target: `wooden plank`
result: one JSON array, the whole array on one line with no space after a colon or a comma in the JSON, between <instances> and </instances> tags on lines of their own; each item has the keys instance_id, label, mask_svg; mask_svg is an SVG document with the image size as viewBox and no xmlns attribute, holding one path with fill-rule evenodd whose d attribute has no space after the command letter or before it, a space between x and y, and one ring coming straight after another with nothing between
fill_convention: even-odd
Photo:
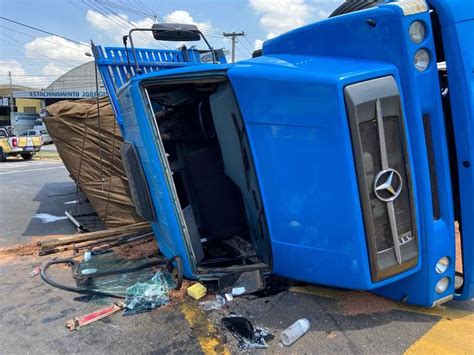
<instances>
[{"instance_id":1,"label":"wooden plank","mask_svg":"<svg viewBox=\"0 0 474 355\"><path fill-rule=\"evenodd\" d=\"M83 242L92 240L96 240L126 233L134 233L140 231L144 231L152 228L148 222L142 222L127 226L94 232L80 234L67 236L60 238L48 240L38 241L37 245L43 248L51 248L70 244Z\"/></svg>"}]
</instances>

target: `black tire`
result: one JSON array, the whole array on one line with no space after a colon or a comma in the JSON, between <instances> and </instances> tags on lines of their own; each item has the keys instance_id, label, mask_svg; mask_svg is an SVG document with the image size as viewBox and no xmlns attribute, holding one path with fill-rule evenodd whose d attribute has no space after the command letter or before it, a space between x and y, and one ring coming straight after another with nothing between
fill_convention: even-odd
<instances>
[{"instance_id":1,"label":"black tire","mask_svg":"<svg viewBox=\"0 0 474 355\"><path fill-rule=\"evenodd\" d=\"M376 6L383 1L379 0L368 0L364 1L360 0L353 1L355 0L347 0L347 1L338 7L329 17L333 17L361 10L370 8Z\"/></svg>"},{"instance_id":2,"label":"black tire","mask_svg":"<svg viewBox=\"0 0 474 355\"><path fill-rule=\"evenodd\" d=\"M0 162L5 162L7 158L7 157L4 153L2 148L0 148Z\"/></svg>"},{"instance_id":3,"label":"black tire","mask_svg":"<svg viewBox=\"0 0 474 355\"><path fill-rule=\"evenodd\" d=\"M33 153L22 153L21 156L24 160L31 160L33 156Z\"/></svg>"}]
</instances>

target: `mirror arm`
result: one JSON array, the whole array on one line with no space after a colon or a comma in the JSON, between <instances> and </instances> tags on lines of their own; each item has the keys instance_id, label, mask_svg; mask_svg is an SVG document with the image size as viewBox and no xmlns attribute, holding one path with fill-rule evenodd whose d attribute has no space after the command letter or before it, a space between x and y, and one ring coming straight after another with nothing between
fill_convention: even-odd
<instances>
[{"instance_id":1,"label":"mirror arm","mask_svg":"<svg viewBox=\"0 0 474 355\"><path fill-rule=\"evenodd\" d=\"M213 49L203 33L199 30L199 32L202 38L205 42L210 50L212 55L213 61L214 64L218 64L218 63L214 49Z\"/></svg>"},{"instance_id":2,"label":"mirror arm","mask_svg":"<svg viewBox=\"0 0 474 355\"><path fill-rule=\"evenodd\" d=\"M138 63L134 45L133 42L132 33L138 31L143 31L141 32L147 31L151 32L152 30L153 29L145 28L134 28L129 31L130 46L131 46L133 56L135 63L135 73L137 74L141 74L141 70Z\"/></svg>"},{"instance_id":3,"label":"mirror arm","mask_svg":"<svg viewBox=\"0 0 474 355\"><path fill-rule=\"evenodd\" d=\"M129 33L128 37L130 41L130 44L133 56L135 63L135 70L136 74L141 74L141 70L138 63L134 45L132 35L133 32L139 32L137 31L145 32L145 31L149 32L153 32L155 30L148 28L134 28L129 31ZM211 46L204 34L199 30L198 31L199 33L211 52L214 64L218 63L214 49Z\"/></svg>"}]
</instances>

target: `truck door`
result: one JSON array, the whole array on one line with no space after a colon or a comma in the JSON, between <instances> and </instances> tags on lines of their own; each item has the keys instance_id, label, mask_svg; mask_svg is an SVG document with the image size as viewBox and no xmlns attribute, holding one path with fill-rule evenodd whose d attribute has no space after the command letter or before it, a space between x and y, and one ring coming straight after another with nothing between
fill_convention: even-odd
<instances>
[{"instance_id":1,"label":"truck door","mask_svg":"<svg viewBox=\"0 0 474 355\"><path fill-rule=\"evenodd\" d=\"M184 237L186 231L184 221L180 220L181 215L178 211L179 204L173 197L177 194L172 192L174 185L171 181L172 177L157 128L154 123L153 108L147 99L146 93L139 87L132 86L124 90L117 96L123 120L124 143L122 149L122 159L127 175L133 201L138 214L151 223L161 252L167 257L179 256L183 260L184 272L187 277L194 277L195 273L193 259Z\"/></svg>"}]
</instances>

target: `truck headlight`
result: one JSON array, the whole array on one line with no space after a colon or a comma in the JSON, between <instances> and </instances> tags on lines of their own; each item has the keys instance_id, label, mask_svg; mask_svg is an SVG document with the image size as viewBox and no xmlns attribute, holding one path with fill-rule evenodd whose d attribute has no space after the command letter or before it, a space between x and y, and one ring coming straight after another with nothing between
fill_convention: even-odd
<instances>
[{"instance_id":1,"label":"truck headlight","mask_svg":"<svg viewBox=\"0 0 474 355\"><path fill-rule=\"evenodd\" d=\"M415 44L419 44L420 43L424 40L426 33L426 29L424 24L420 21L415 21L410 25L409 30L409 34L410 38Z\"/></svg>"},{"instance_id":2,"label":"truck headlight","mask_svg":"<svg viewBox=\"0 0 474 355\"><path fill-rule=\"evenodd\" d=\"M430 57L429 52L425 49L420 49L415 53L414 60L414 64L417 70L421 72L425 71L429 65L430 61Z\"/></svg>"},{"instance_id":3,"label":"truck headlight","mask_svg":"<svg viewBox=\"0 0 474 355\"><path fill-rule=\"evenodd\" d=\"M448 287L450 282L448 277L442 277L437 283L435 287L435 291L439 294L440 294L446 291Z\"/></svg>"},{"instance_id":4,"label":"truck headlight","mask_svg":"<svg viewBox=\"0 0 474 355\"><path fill-rule=\"evenodd\" d=\"M442 274L448 269L449 265L449 258L447 257L441 257L436 264L435 269L438 274Z\"/></svg>"}]
</instances>

